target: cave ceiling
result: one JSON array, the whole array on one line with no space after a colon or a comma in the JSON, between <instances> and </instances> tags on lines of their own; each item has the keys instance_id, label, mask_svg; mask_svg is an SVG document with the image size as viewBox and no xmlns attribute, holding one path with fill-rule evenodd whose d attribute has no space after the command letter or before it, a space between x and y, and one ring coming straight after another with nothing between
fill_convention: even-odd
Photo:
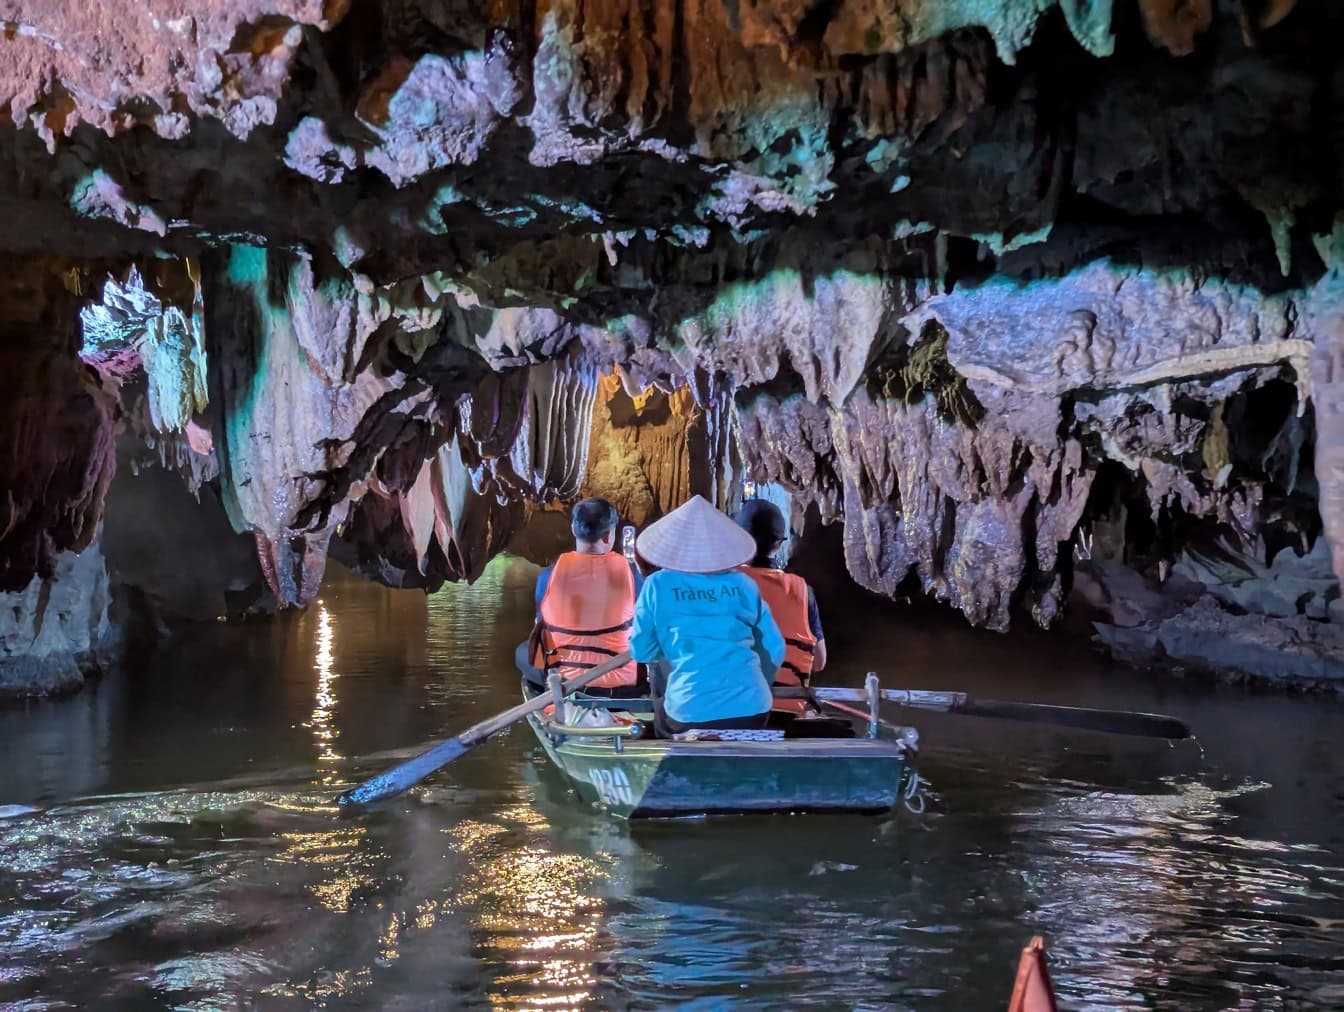
<instances>
[{"instance_id":1,"label":"cave ceiling","mask_svg":"<svg viewBox=\"0 0 1344 1012\"><path fill-rule=\"evenodd\" d=\"M664 498L679 481L729 504L740 475L781 482L825 521L844 523L845 561L858 582L887 595L913 583L995 629L1021 604L1046 625L1062 606L1061 561L1117 468L1160 530L1194 517L1252 543L1306 494L1344 574L1344 62L1337 57L1344 10L1327 0L265 0L0 1L0 252L7 266L0 307L5 402L0 549L10 590L88 540L103 506L113 416L147 435L190 484L217 480L234 527L255 533L262 567L282 603L311 600L333 537L387 541L353 554L433 579L473 576L519 522L523 504L562 501L589 490L593 409L612 400L600 377L614 370L628 397L684 392L679 427L628 442L630 459L674 436L705 460L638 478ZM1228 420L1275 383L1294 392L1269 434Z\"/></svg>"}]
</instances>

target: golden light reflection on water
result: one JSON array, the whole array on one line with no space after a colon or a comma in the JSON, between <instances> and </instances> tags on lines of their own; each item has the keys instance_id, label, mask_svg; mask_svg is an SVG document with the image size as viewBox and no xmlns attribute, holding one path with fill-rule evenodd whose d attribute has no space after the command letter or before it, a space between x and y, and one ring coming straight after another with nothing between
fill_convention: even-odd
<instances>
[{"instance_id":1,"label":"golden light reflection on water","mask_svg":"<svg viewBox=\"0 0 1344 1012\"><path fill-rule=\"evenodd\" d=\"M361 846L368 833L362 825L304 832L280 833L286 847L277 857L278 861L315 867L321 871L323 877L306 888L326 909L338 913L350 912L352 898L374 882L373 865L376 859L362 853Z\"/></svg>"},{"instance_id":2,"label":"golden light reflection on water","mask_svg":"<svg viewBox=\"0 0 1344 1012\"><path fill-rule=\"evenodd\" d=\"M593 894L592 883L603 876L603 866L585 855L558 853L536 844L532 831L548 828L546 821L528 804L502 809L499 822L468 819L443 829L455 849L468 858L465 878L450 903L423 902L415 909L415 927L428 927L452 908L469 914L473 931L482 936L481 947L492 951L515 971L496 977L490 1000L494 1008L578 1009L590 1002L597 979L592 970L605 902ZM515 839L520 829L528 833L529 843Z\"/></svg>"},{"instance_id":3,"label":"golden light reflection on water","mask_svg":"<svg viewBox=\"0 0 1344 1012\"><path fill-rule=\"evenodd\" d=\"M558 854L530 845L504 851L485 861L462 899L476 909L475 926L489 935L488 946L505 954L506 962L520 971L500 978L490 999L495 1008L580 1008L589 1000L598 981L592 970L604 903L589 891L592 881L601 875L602 868L592 859L574 854ZM511 983L558 994L505 994Z\"/></svg>"},{"instance_id":4,"label":"golden light reflection on water","mask_svg":"<svg viewBox=\"0 0 1344 1012\"><path fill-rule=\"evenodd\" d=\"M436 923L438 914L438 906L435 901L426 899L416 906L414 919L412 923L415 928L421 930L426 930L432 927Z\"/></svg>"},{"instance_id":5,"label":"golden light reflection on water","mask_svg":"<svg viewBox=\"0 0 1344 1012\"><path fill-rule=\"evenodd\" d=\"M478 850L492 838L507 831L501 825L469 819L465 820L444 830L453 840L459 850L469 854Z\"/></svg>"},{"instance_id":6,"label":"golden light reflection on water","mask_svg":"<svg viewBox=\"0 0 1344 1012\"><path fill-rule=\"evenodd\" d=\"M389 963L399 957L398 944L403 924L400 915L394 912L390 916L388 924L379 940L379 959L384 963Z\"/></svg>"},{"instance_id":7,"label":"golden light reflection on water","mask_svg":"<svg viewBox=\"0 0 1344 1012\"><path fill-rule=\"evenodd\" d=\"M448 894L423 896L406 908L387 912L377 934L375 965L386 967L399 960L418 932L433 931L445 918L467 916L482 948L496 952L513 969L497 979L491 1005L513 1009L565 1009L586 1007L598 981L591 968L603 910L603 901L587 893L603 869L588 857L558 853L530 842L550 827L545 817L526 801L503 806L491 820L466 819L442 830L455 850L469 857L465 877ZM320 869L322 878L307 887L325 909L342 914L352 914L356 896L372 882L374 869L359 855L365 829L349 828L285 834L286 848L280 858ZM460 642L487 637L500 609L507 567L492 566L467 596L457 586L428 598L428 661L460 661ZM311 729L316 747L320 786L335 784L342 757L335 717L339 675L335 663L335 622L324 602L318 600L314 668L317 674L311 718L303 725ZM311 997L334 997L364 986L370 966L354 976L334 977L307 991ZM515 839L520 831L530 839L527 845ZM465 687L457 683L455 700Z\"/></svg>"},{"instance_id":8,"label":"golden light reflection on water","mask_svg":"<svg viewBox=\"0 0 1344 1012\"><path fill-rule=\"evenodd\" d=\"M314 782L327 787L337 781L336 767L343 757L334 746L340 737L334 722L334 711L337 701L334 684L339 675L334 668L334 621L324 603L319 599L317 638L317 650L314 665L318 675L312 716L304 725L313 731L317 752L317 758L320 777Z\"/></svg>"},{"instance_id":9,"label":"golden light reflection on water","mask_svg":"<svg viewBox=\"0 0 1344 1012\"><path fill-rule=\"evenodd\" d=\"M328 999L347 997L352 994L368 991L374 982L372 967L362 967L351 970L340 970L324 974L320 979L300 984L277 984L263 988L261 993L267 996L288 1000L298 999L310 1002L324 1001Z\"/></svg>"}]
</instances>

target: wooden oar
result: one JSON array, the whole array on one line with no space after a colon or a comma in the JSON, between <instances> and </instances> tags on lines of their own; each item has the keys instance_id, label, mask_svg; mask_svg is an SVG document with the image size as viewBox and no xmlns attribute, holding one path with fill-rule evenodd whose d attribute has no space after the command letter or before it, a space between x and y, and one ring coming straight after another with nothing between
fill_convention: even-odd
<instances>
[{"instance_id":1,"label":"wooden oar","mask_svg":"<svg viewBox=\"0 0 1344 1012\"><path fill-rule=\"evenodd\" d=\"M870 715L864 711L837 701L823 698L817 698L816 702L822 705L830 707L838 711L867 723ZM900 732L906 729L902 726L880 718L878 722L881 727L894 732Z\"/></svg>"},{"instance_id":2,"label":"wooden oar","mask_svg":"<svg viewBox=\"0 0 1344 1012\"><path fill-rule=\"evenodd\" d=\"M400 793L519 720L550 705L553 696L547 692L474 725L460 734L433 747L405 762L341 794L337 800L341 806L362 805L388 798ZM630 653L623 653L569 680L562 688L567 695L629 662Z\"/></svg>"},{"instance_id":3,"label":"wooden oar","mask_svg":"<svg viewBox=\"0 0 1344 1012\"><path fill-rule=\"evenodd\" d=\"M823 705L868 723L871 715L866 711L847 705L834 698L822 698L810 687L777 686L772 686L773 697L781 699L806 699L819 713ZM880 726L899 735L910 730L907 726L898 725L878 717L877 722ZM827 694L845 693L844 698L852 698L862 700L864 695L856 690L840 689L820 690Z\"/></svg>"},{"instance_id":4,"label":"wooden oar","mask_svg":"<svg viewBox=\"0 0 1344 1012\"><path fill-rule=\"evenodd\" d=\"M965 715L1022 721L1121 734L1183 740L1192 736L1189 726L1175 717L1158 714L975 699L963 692L882 689L882 701L902 706ZM815 688L814 692L823 701L867 702L860 689Z\"/></svg>"}]
</instances>

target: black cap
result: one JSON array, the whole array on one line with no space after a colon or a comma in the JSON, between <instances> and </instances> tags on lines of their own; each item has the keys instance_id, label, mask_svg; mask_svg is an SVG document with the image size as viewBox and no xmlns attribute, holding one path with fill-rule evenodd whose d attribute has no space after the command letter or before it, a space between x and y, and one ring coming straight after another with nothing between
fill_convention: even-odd
<instances>
[{"instance_id":1,"label":"black cap","mask_svg":"<svg viewBox=\"0 0 1344 1012\"><path fill-rule=\"evenodd\" d=\"M769 500L753 499L744 504L735 516L735 522L752 536L760 550L769 549L774 543L786 540L789 535L789 528L779 508Z\"/></svg>"}]
</instances>

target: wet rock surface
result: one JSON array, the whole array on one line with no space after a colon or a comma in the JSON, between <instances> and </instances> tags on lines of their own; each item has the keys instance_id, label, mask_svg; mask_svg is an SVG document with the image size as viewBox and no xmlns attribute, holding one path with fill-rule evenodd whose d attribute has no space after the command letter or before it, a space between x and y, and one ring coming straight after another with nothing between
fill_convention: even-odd
<instances>
[{"instance_id":1,"label":"wet rock surface","mask_svg":"<svg viewBox=\"0 0 1344 1012\"><path fill-rule=\"evenodd\" d=\"M95 541L81 551L59 554L48 578L35 577L22 591L0 593L0 701L63 694L79 689L114 654L117 640L108 620L109 588L104 559Z\"/></svg>"},{"instance_id":2,"label":"wet rock surface","mask_svg":"<svg viewBox=\"0 0 1344 1012\"><path fill-rule=\"evenodd\" d=\"M225 512L217 482L208 482L193 491L131 432L119 440L118 470L109 491L100 546L106 559L111 592L156 629L165 630L191 622L213 621L221 617L273 611L275 603L264 578L254 538L234 531Z\"/></svg>"},{"instance_id":3,"label":"wet rock surface","mask_svg":"<svg viewBox=\"0 0 1344 1012\"><path fill-rule=\"evenodd\" d=\"M1292 546L1281 548L1266 566L1262 544L1259 554L1248 554L1221 543L1204 551L1187 547L1161 583L1117 562L1097 559L1080 564L1074 587L1085 606L1103 618L1093 624L1099 641L1120 658L1135 664L1214 676L1223 680L1292 685L1299 688L1344 691L1344 627L1339 622L1339 590L1324 537L1302 555Z\"/></svg>"},{"instance_id":4,"label":"wet rock surface","mask_svg":"<svg viewBox=\"0 0 1344 1012\"><path fill-rule=\"evenodd\" d=\"M1344 299L1344 84L1336 54L1344 13L1327 3L935 3L925 0L427 3L233 0L190 15L160 0L112 0L91 17L73 4L12 1L0 13L0 207L17 226L0 238L12 265L0 289L0 387L16 392L0 405L0 588L18 593L93 535L115 465L114 430L131 431L194 491L217 489L232 529L253 539L257 568L281 608L313 601L329 551L375 580L425 588L475 576L536 511L600 493L641 523L696 491L731 509L745 478L778 483L824 522L843 525L843 562L860 585L893 598L922 591L988 627L1057 623L1074 591L1076 563L1106 561L1154 583L1218 540L1268 570L1247 583L1195 572L1184 632L1110 595L1115 628L1142 630L1170 656L1205 653L1203 629L1291 626L1292 653L1331 655L1336 581L1344 571ZM1332 573L1287 576L1274 569L1288 541L1332 563Z\"/></svg>"}]
</instances>

